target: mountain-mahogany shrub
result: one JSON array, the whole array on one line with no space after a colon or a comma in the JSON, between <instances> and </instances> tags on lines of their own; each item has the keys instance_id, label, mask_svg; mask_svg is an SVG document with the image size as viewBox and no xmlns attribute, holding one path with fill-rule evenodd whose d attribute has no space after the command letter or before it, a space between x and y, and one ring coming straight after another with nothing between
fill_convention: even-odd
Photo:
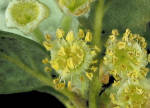
<instances>
[{"instance_id":1,"label":"mountain-mahogany shrub","mask_svg":"<svg viewBox=\"0 0 150 108\"><path fill-rule=\"evenodd\" d=\"M148 29L144 28L150 19L148 14L150 10L147 6L150 2L147 0L115 0L61 0L8 0L5 2L0 0L0 18L2 13L5 13L5 18L6 26L10 28L4 29L9 31L15 28L18 30L23 31L21 33L32 40L21 38L17 35L16 37L11 37L10 33L5 33L0 31L0 41L0 65L2 66L0 70L0 92L9 91L8 93L16 92L21 90L26 91L37 89L45 91L55 96L68 108L144 108L150 108L150 102L149 69L150 55L147 51L147 44L149 44L149 40L145 35L141 36L140 34L148 35L149 33ZM33 83L32 79L36 78L42 84L35 82L38 87L33 84L33 88L25 89L24 86ZM4 71L13 70L12 67L20 73L10 73ZM27 78L20 72L27 72L28 78ZM26 83L22 86L18 86L26 79ZM125 33L119 32L124 30L127 26ZM113 6L117 6L115 12ZM4 37L3 35L8 35L9 38ZM11 86L7 86L7 82L11 84ZM24 49L23 44L28 47ZM36 46L34 50L31 45ZM102 30L107 31L101 34ZM7 62L2 62L4 58ZM15 77L14 81L12 81L12 77ZM43 90L45 86L49 88ZM119 8L123 6L123 10ZM130 7L131 11L127 11ZM112 30L112 34L108 32ZM114 82L110 80L114 78ZM6 6L1 6L3 3ZM122 16L122 13L127 15ZM44 18L47 21L43 22ZM142 32L142 29L147 30ZM12 83L17 82L17 85ZM140 9L141 5L143 9ZM5 12L1 11L5 9ZM128 15L128 18L124 17ZM135 24L134 22L140 22ZM117 27L117 29L111 29ZM43 50L37 50L38 48ZM21 54L23 56L17 56ZM4 8L8 5L6 9ZM7 49L10 51L5 51Z\"/></svg>"}]
</instances>

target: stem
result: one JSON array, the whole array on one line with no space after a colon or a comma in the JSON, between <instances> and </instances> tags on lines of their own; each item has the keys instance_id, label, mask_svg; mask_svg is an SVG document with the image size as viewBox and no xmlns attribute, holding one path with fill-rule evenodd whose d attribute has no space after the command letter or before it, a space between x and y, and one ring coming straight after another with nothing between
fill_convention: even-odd
<instances>
[{"instance_id":1,"label":"stem","mask_svg":"<svg viewBox=\"0 0 150 108\"><path fill-rule=\"evenodd\" d=\"M70 101L71 99L72 103L77 107L75 108L87 108L86 104L86 100L82 98L76 94L67 90L68 89L64 89L61 91L59 91L68 97Z\"/></svg>"},{"instance_id":2,"label":"stem","mask_svg":"<svg viewBox=\"0 0 150 108\"><path fill-rule=\"evenodd\" d=\"M95 32L94 36L93 43L100 47L101 47L101 43L102 45L101 40L101 35L102 27L102 23L104 12L104 0L97 0L96 10L95 14L95 18L94 22L95 20L94 25L94 34Z\"/></svg>"},{"instance_id":3,"label":"stem","mask_svg":"<svg viewBox=\"0 0 150 108\"><path fill-rule=\"evenodd\" d=\"M102 46L101 39L102 23L104 12L104 0L97 0L96 10L95 14L94 31L95 35L94 33L93 45L94 44L101 48ZM99 93L100 90L102 85L99 78L99 70L94 74L93 79L90 83L89 98L89 108L98 108L97 101ZM99 57L96 58L99 59Z\"/></svg>"},{"instance_id":4,"label":"stem","mask_svg":"<svg viewBox=\"0 0 150 108\"><path fill-rule=\"evenodd\" d=\"M62 103L68 108L76 108L75 105L71 102L72 101L68 99L68 97L60 95L58 94L62 94L57 91L55 92L51 92L50 90L50 94L54 96Z\"/></svg>"},{"instance_id":5,"label":"stem","mask_svg":"<svg viewBox=\"0 0 150 108\"><path fill-rule=\"evenodd\" d=\"M99 95L100 90L102 86L102 85L99 79L99 72L96 72L94 75L93 79L90 84L89 97L89 108L98 108L97 104L97 100Z\"/></svg>"},{"instance_id":6,"label":"stem","mask_svg":"<svg viewBox=\"0 0 150 108\"><path fill-rule=\"evenodd\" d=\"M42 44L44 40L44 34L39 30L41 29L37 28L32 32L32 35L38 43Z\"/></svg>"}]
</instances>

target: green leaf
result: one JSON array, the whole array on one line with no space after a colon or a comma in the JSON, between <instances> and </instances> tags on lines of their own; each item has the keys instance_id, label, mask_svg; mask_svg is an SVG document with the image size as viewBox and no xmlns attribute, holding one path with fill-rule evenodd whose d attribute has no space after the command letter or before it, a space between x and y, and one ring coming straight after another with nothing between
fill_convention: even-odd
<instances>
[{"instance_id":1,"label":"green leaf","mask_svg":"<svg viewBox=\"0 0 150 108\"><path fill-rule=\"evenodd\" d=\"M50 94L54 96L62 103L67 107L65 108L77 108L73 105L72 100L69 100L69 98L58 91L55 90L55 89L48 86L45 86L36 90L40 91L38 92L42 92Z\"/></svg>"},{"instance_id":2,"label":"green leaf","mask_svg":"<svg viewBox=\"0 0 150 108\"><path fill-rule=\"evenodd\" d=\"M107 32L111 32L111 30L115 28L118 29L119 29L120 32L124 32L126 28L127 28L131 29L134 33L138 33L142 35L143 34L146 32L146 25L150 20L150 0L112 0L112 3L110 4L108 9L105 14L104 19L103 25L103 29L107 31Z\"/></svg>"},{"instance_id":3,"label":"green leaf","mask_svg":"<svg viewBox=\"0 0 150 108\"><path fill-rule=\"evenodd\" d=\"M63 13L60 9L57 3L56 4L56 0L41 0L41 2L45 3L43 4L47 4L47 5L50 9L50 14L49 18L48 18L42 23L41 24L39 28L40 28L42 32L46 33L50 33L53 37L55 37L56 31L59 27L65 30L65 32L66 32L70 30L77 31L78 26L79 24L77 18L74 16L68 15Z\"/></svg>"},{"instance_id":4,"label":"green leaf","mask_svg":"<svg viewBox=\"0 0 150 108\"><path fill-rule=\"evenodd\" d=\"M103 20L103 31L105 31L104 37L101 37L105 39L110 33L111 33L112 29L118 29L121 33L125 32L126 27L127 28L131 29L133 33L137 33L141 35L145 35L147 36L146 39L149 39L147 38L150 33L150 32L146 30L150 29L150 28L147 28L147 25L150 21L150 0L107 0L105 4L105 12ZM87 27L85 28L92 29L93 27L94 22L95 4L98 2L94 2L96 3L93 3L90 14L88 18L84 17L79 17L80 25L83 27Z\"/></svg>"},{"instance_id":5,"label":"green leaf","mask_svg":"<svg viewBox=\"0 0 150 108\"><path fill-rule=\"evenodd\" d=\"M146 38L146 40L148 43L148 48L150 48L150 37L149 39L150 31L149 23L150 21L150 16L149 11L150 13L150 6L149 8L150 2L149 0L118 0L112 0L110 4L108 9L105 14L104 19L103 25L103 29L106 33L105 35L111 34L110 33L112 29L118 29L121 33L125 32L126 27L127 28L131 29L133 33L136 33L142 35Z\"/></svg>"},{"instance_id":6,"label":"green leaf","mask_svg":"<svg viewBox=\"0 0 150 108\"><path fill-rule=\"evenodd\" d=\"M10 0L0 0L0 11L6 8Z\"/></svg>"},{"instance_id":7,"label":"green leaf","mask_svg":"<svg viewBox=\"0 0 150 108\"><path fill-rule=\"evenodd\" d=\"M148 47L146 48L150 49L150 37L149 39L150 33L150 5L150 0L109 0L105 2L105 12L103 20L102 36L101 36L103 44L105 43L108 37L111 33L112 29L118 29L121 34L125 32L126 28L130 28L133 33L139 34L144 36L148 44ZM93 31L95 15L95 6L97 2L96 2L94 3L93 3L90 14L88 18L84 17L83 16L78 18L80 23L80 26L87 29L91 29Z\"/></svg>"},{"instance_id":8,"label":"green leaf","mask_svg":"<svg viewBox=\"0 0 150 108\"><path fill-rule=\"evenodd\" d=\"M61 93L55 90L55 89L48 86L44 86L42 87L37 89L37 91L50 94L61 100L67 101L69 99Z\"/></svg>"},{"instance_id":9,"label":"green leaf","mask_svg":"<svg viewBox=\"0 0 150 108\"><path fill-rule=\"evenodd\" d=\"M18 35L10 33L0 31L0 94L4 94L22 92L34 90L37 88L44 86L46 84L50 84L50 74L46 73L43 72L44 66L41 62L41 60L49 55L45 51L41 46L33 41L30 40L22 37Z\"/></svg>"}]
</instances>

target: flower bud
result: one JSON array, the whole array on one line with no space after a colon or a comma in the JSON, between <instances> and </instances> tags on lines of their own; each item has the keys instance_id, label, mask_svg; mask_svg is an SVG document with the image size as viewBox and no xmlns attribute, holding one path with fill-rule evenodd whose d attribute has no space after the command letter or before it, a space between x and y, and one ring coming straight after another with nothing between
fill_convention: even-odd
<instances>
[{"instance_id":1,"label":"flower bud","mask_svg":"<svg viewBox=\"0 0 150 108\"><path fill-rule=\"evenodd\" d=\"M57 2L61 9L66 12L66 11L76 16L79 16L84 14L87 13L90 8L90 5L92 1L95 1L93 0L57 0Z\"/></svg>"},{"instance_id":2,"label":"flower bud","mask_svg":"<svg viewBox=\"0 0 150 108\"><path fill-rule=\"evenodd\" d=\"M45 5L41 3L36 0L12 0L9 4L8 6L5 14L6 18L6 23L8 27L10 27L17 28L23 32L28 33L32 32L39 24L42 21L46 18L47 18L49 14L49 10Z\"/></svg>"}]
</instances>

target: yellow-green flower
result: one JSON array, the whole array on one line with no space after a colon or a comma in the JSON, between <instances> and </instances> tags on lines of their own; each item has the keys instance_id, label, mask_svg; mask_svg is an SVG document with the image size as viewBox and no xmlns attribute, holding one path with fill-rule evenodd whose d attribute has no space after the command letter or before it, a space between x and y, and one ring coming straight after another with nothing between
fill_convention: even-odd
<instances>
[{"instance_id":1,"label":"yellow-green flower","mask_svg":"<svg viewBox=\"0 0 150 108\"><path fill-rule=\"evenodd\" d=\"M86 13L86 11L87 13L90 8L90 5L93 0L57 0L57 1L59 5L62 9L64 11L68 11L72 14L78 16L79 16Z\"/></svg>"},{"instance_id":2,"label":"yellow-green flower","mask_svg":"<svg viewBox=\"0 0 150 108\"><path fill-rule=\"evenodd\" d=\"M32 32L38 25L41 21L48 17L49 13L49 9L43 4L36 0L12 0L9 4L6 11L5 15L6 17L6 23L8 27L10 27L17 28L26 33Z\"/></svg>"},{"instance_id":3,"label":"yellow-green flower","mask_svg":"<svg viewBox=\"0 0 150 108\"><path fill-rule=\"evenodd\" d=\"M118 106L118 108L148 108L146 107L149 103L150 97L150 88L146 81L145 80L139 83L131 83L125 82L127 83L121 84L118 88L120 89L115 93L111 93L110 96L111 101L113 104Z\"/></svg>"},{"instance_id":4,"label":"yellow-green flower","mask_svg":"<svg viewBox=\"0 0 150 108\"><path fill-rule=\"evenodd\" d=\"M62 80L71 81L69 82L69 86L70 86L73 79L80 80L82 76L87 76L88 79L92 80L93 74L92 72L95 72L97 68L93 66L96 63L94 62L93 64L93 60L95 56L98 51L97 49L100 49L97 47L93 47L88 45L91 40L92 42L92 36L91 32L88 31L85 36L82 35L85 33L83 33L84 31L80 29L78 35L79 36L75 36L73 31L68 32L66 36L65 35L64 31L62 29L58 29L56 33L57 39L52 41L47 38L46 39L43 43L45 47L48 51L50 51L51 56L51 60L49 60L49 62L52 68L59 74L59 78ZM44 59L43 62L44 64L47 63L47 59ZM84 38L82 37L86 37Z\"/></svg>"},{"instance_id":5,"label":"yellow-green flower","mask_svg":"<svg viewBox=\"0 0 150 108\"><path fill-rule=\"evenodd\" d=\"M104 58L104 63L106 67L107 68L108 68L110 74L111 74L117 79L115 80L123 79L127 79L138 80L145 77L147 74L148 70L146 67L146 66L148 63L147 57L146 44L145 39L141 36L137 34L132 34L130 30L128 28L121 39L121 37L119 37L119 34L116 29L112 31L112 35L110 35L108 40L106 44L106 52Z\"/></svg>"}]
</instances>

